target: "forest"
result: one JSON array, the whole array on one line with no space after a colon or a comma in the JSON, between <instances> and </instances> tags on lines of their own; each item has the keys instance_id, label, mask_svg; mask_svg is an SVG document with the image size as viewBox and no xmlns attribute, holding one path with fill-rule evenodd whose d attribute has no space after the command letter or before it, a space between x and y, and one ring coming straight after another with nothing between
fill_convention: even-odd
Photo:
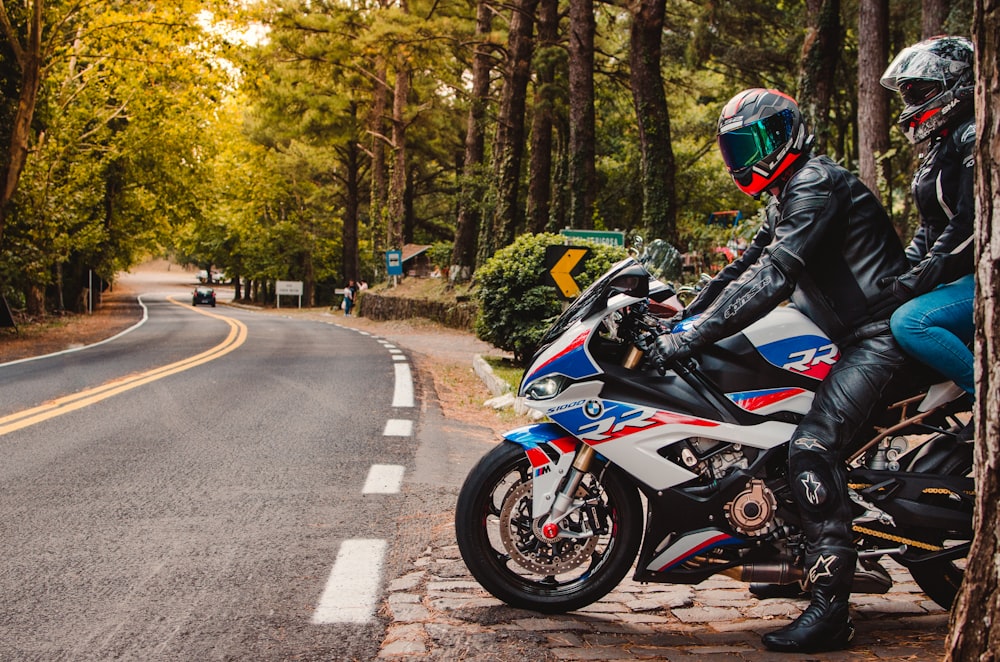
<instances>
[{"instance_id":1,"label":"forest","mask_svg":"<svg viewBox=\"0 0 1000 662\"><path fill-rule=\"evenodd\" d=\"M877 80L897 50L930 34L970 34L973 0L631 0L625 3L584 0L372 0L352 3L323 0L179 0L175 2L34 0L0 3L0 143L3 147L0 198L0 288L12 307L29 311L80 310L83 290L94 275L106 281L148 256L165 254L182 263L217 269L236 279L237 296L267 302L275 280L303 280L308 303L323 305L347 279L385 280L384 251L412 243L431 246L435 262L454 280L468 281L485 259L520 235L571 228L615 230L671 243L684 253L710 255L713 248L754 234L760 203L739 192L726 173L715 144L716 120L725 101L744 87L775 87L796 97L816 135L815 149L854 169L881 196L904 240L916 223L907 185L917 156L894 125L899 103ZM740 223L712 223L713 212L739 210Z\"/></svg>"},{"instance_id":2,"label":"forest","mask_svg":"<svg viewBox=\"0 0 1000 662\"><path fill-rule=\"evenodd\" d=\"M997 392L1000 246L994 220L1000 205L1000 136L996 99L1000 97L1000 0L508 0L0 0L0 297L23 315L81 310L88 284L105 282L152 255L234 277L236 298L268 303L277 280L303 280L307 304L325 305L348 278L384 281L384 252L411 243L426 245L452 281L475 281L476 269L518 237L569 228L618 231L668 242L685 254L698 254L755 232L761 203L741 193L726 173L716 148L717 119L725 102L744 87L772 87L795 96L815 135L815 148L852 170L880 196L902 238L908 239L917 223L908 184L919 155L894 126L900 103L877 82L892 56L907 45L938 33L971 36L976 48L976 277L975 538L949 628L948 660L997 659L1000 543L1000 399ZM740 224L708 222L718 211L739 212Z\"/></svg>"}]
</instances>

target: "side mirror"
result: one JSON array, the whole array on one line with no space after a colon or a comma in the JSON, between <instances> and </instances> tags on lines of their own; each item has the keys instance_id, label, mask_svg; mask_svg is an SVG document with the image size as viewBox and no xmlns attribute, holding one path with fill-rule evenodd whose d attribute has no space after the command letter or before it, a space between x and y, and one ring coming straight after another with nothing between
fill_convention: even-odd
<instances>
[{"instance_id":1,"label":"side mirror","mask_svg":"<svg viewBox=\"0 0 1000 662\"><path fill-rule=\"evenodd\" d=\"M637 298L646 298L649 294L649 274L641 265L635 264L614 277L609 286L610 291L614 293L622 293Z\"/></svg>"}]
</instances>

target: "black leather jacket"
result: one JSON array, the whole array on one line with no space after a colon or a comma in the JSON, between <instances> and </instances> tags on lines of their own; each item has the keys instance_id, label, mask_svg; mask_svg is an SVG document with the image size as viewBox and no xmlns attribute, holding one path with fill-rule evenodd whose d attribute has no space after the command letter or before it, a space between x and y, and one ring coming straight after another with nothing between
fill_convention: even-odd
<instances>
[{"instance_id":1,"label":"black leather jacket","mask_svg":"<svg viewBox=\"0 0 1000 662\"><path fill-rule=\"evenodd\" d=\"M900 275L909 268L901 242L877 197L854 175L825 156L809 157L767 207L767 220L743 255L724 269L683 313L689 315L704 313L679 340L691 351L740 331L790 297L793 304L813 320L830 338L839 339L869 322L869 302L880 292L879 279Z\"/></svg>"},{"instance_id":2,"label":"black leather jacket","mask_svg":"<svg viewBox=\"0 0 1000 662\"><path fill-rule=\"evenodd\" d=\"M941 284L951 282L974 271L974 157L976 134L974 116L952 130L934 138L914 175L911 190L922 222L905 252L912 268L898 280L913 296L920 295Z\"/></svg>"}]
</instances>

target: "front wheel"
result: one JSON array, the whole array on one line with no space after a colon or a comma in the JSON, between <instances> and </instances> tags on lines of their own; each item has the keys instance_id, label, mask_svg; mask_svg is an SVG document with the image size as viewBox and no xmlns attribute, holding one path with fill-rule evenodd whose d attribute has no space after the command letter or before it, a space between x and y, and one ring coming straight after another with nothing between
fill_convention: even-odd
<instances>
[{"instance_id":1,"label":"front wheel","mask_svg":"<svg viewBox=\"0 0 1000 662\"><path fill-rule=\"evenodd\" d=\"M512 606L547 613L559 613L580 608L596 601L615 588L628 572L638 552L642 534L642 507L637 490L627 484L613 471L603 467L585 475L575 496L578 507L559 526L573 536L547 542L539 537L539 522L532 518L532 487L531 468L524 448L504 441L480 460L467 477L460 493L456 510L456 535L462 557L473 576L493 595Z\"/></svg>"}]
</instances>

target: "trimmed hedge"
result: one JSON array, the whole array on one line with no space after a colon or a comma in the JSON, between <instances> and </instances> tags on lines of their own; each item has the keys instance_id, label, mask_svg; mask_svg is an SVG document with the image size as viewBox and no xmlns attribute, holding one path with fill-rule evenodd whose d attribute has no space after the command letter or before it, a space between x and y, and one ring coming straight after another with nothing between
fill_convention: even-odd
<instances>
[{"instance_id":1,"label":"trimmed hedge","mask_svg":"<svg viewBox=\"0 0 1000 662\"><path fill-rule=\"evenodd\" d=\"M503 350L513 353L517 361L523 364L532 356L543 334L563 309L562 301L557 296L555 287L546 281L545 251L547 246L567 244L566 238L556 234L547 233L535 235L529 234L522 235L510 245L496 252L475 274L479 312L475 322L475 330L477 337ZM602 244L582 242L574 239L572 245L586 243L591 252L576 280L581 289L585 288L617 262L628 255L624 248Z\"/></svg>"}]
</instances>

